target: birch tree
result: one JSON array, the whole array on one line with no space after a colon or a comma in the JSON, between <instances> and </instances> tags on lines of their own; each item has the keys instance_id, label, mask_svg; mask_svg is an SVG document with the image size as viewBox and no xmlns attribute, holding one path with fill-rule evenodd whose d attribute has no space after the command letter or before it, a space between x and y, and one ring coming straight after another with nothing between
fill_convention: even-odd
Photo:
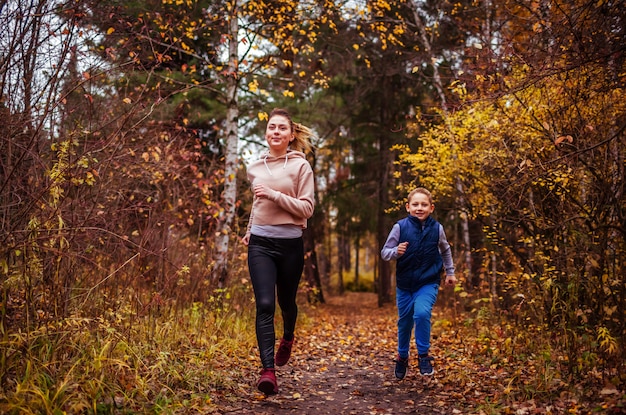
<instances>
[{"instance_id":1,"label":"birch tree","mask_svg":"<svg viewBox=\"0 0 626 415\"><path fill-rule=\"evenodd\" d=\"M231 0L227 5L228 27L228 67L225 78L226 86L225 94L226 102L225 138L224 171L224 190L221 198L222 204L220 211L216 247L217 253L214 277L218 278L220 286L224 284L228 277L228 256L230 240L234 233L232 227L234 222L235 208L237 197L237 190L238 148L239 133L238 126L239 113L238 100L238 83L240 78L239 69L239 7L238 0Z\"/></svg>"}]
</instances>

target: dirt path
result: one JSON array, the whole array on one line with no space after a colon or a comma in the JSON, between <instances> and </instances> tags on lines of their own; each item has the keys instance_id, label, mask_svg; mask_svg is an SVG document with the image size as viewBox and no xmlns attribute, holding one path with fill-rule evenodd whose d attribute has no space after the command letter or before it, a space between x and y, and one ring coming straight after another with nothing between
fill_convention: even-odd
<instances>
[{"instance_id":1,"label":"dirt path","mask_svg":"<svg viewBox=\"0 0 626 415\"><path fill-rule=\"evenodd\" d=\"M288 365L276 370L280 390L278 395L267 397L257 393L251 387L251 395L242 400L241 405L234 405L225 413L248 414L314 414L318 415L407 414L444 414L461 413L447 406L444 400L438 399L438 391L443 392L436 373L433 377L421 377L414 366L410 367L406 378L400 382L393 374L396 345L395 310L393 304L379 309L375 294L365 293L348 293L341 297L329 298L328 303L315 308L308 308L304 311L305 321L299 330L292 358ZM250 374L250 384L254 385L256 374Z\"/></svg>"}]
</instances>

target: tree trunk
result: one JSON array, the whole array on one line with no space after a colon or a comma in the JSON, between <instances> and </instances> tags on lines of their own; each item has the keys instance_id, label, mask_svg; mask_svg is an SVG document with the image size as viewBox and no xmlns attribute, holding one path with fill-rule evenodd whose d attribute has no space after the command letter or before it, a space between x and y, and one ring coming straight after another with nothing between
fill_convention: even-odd
<instances>
[{"instance_id":1,"label":"tree trunk","mask_svg":"<svg viewBox=\"0 0 626 415\"><path fill-rule=\"evenodd\" d=\"M308 284L310 289L307 294L308 302L312 304L325 303L325 299L323 293L320 275L317 258L317 253L315 244L316 236L315 227L309 227L303 233L305 257L305 262L304 273L305 279Z\"/></svg>"},{"instance_id":2,"label":"tree trunk","mask_svg":"<svg viewBox=\"0 0 626 415\"><path fill-rule=\"evenodd\" d=\"M237 17L238 13L238 1L234 0L230 13L229 36L229 68L226 74L226 95L227 105L225 138L226 144L225 154L224 189L222 196L222 208L220 212L218 229L219 233L216 239L216 250L217 254L215 272L213 277L217 279L220 287L226 283L228 276L227 258L230 238L233 232L232 227L235 213L236 195L236 175L238 163L237 155L238 141L238 117L239 113L237 95L238 71L238 33L239 29Z\"/></svg>"},{"instance_id":3,"label":"tree trunk","mask_svg":"<svg viewBox=\"0 0 626 415\"><path fill-rule=\"evenodd\" d=\"M378 243L378 252L381 251L389 231L388 222L385 212L385 208L389 205L389 199L388 195L390 156L389 147L386 136L383 135L379 137L379 151L380 180L377 197L378 197L377 210L377 226L376 239ZM380 307L387 303L391 302L391 269L389 261L379 261L378 266L378 284L377 288L378 300L378 306Z\"/></svg>"},{"instance_id":4,"label":"tree trunk","mask_svg":"<svg viewBox=\"0 0 626 415\"><path fill-rule=\"evenodd\" d=\"M304 244L305 260L304 275L310 289L307 296L309 303L325 303L321 278L320 269L317 256L316 241L323 240L325 218L322 210L318 207L314 211L313 215L308 221L308 225L303 234ZM317 180L313 183L315 187L314 191L315 195L316 205L319 198L317 197L318 193ZM315 153L313 153L313 158L311 162L312 167L316 165L315 158Z\"/></svg>"},{"instance_id":5,"label":"tree trunk","mask_svg":"<svg viewBox=\"0 0 626 415\"><path fill-rule=\"evenodd\" d=\"M354 285L354 289L359 292L359 288L360 258L359 252L360 250L360 238L358 234L357 232L357 235L355 239L355 260Z\"/></svg>"},{"instance_id":6,"label":"tree trunk","mask_svg":"<svg viewBox=\"0 0 626 415\"><path fill-rule=\"evenodd\" d=\"M337 236L337 262L338 284L338 291L341 296L344 292L344 288L343 273L345 261L344 256L345 251L344 248L345 243L344 242L344 238L343 233L339 232Z\"/></svg>"}]
</instances>

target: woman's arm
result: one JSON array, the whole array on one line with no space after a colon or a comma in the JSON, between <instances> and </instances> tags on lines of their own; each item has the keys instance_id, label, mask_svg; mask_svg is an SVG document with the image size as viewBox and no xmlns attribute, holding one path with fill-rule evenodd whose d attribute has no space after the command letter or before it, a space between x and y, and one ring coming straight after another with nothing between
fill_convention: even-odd
<instances>
[{"instance_id":1,"label":"woman's arm","mask_svg":"<svg viewBox=\"0 0 626 415\"><path fill-rule=\"evenodd\" d=\"M314 194L314 174L308 162L305 162L300 169L295 185L295 197L290 196L282 192L271 189L267 189L267 198L275 203L283 209L295 216L308 219L313 215L315 195Z\"/></svg>"}]
</instances>

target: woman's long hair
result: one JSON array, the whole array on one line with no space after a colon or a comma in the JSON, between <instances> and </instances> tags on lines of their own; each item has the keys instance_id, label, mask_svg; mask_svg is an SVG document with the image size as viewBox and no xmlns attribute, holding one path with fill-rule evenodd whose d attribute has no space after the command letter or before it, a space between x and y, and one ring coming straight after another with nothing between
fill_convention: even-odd
<instances>
[{"instance_id":1,"label":"woman's long hair","mask_svg":"<svg viewBox=\"0 0 626 415\"><path fill-rule=\"evenodd\" d=\"M273 116L277 115L282 116L288 119L295 139L288 145L291 149L302 152L306 154L312 149L311 139L314 135L313 131L309 128L299 123L293 122L293 121L287 110L280 108L274 108L269 115L268 122Z\"/></svg>"}]
</instances>

